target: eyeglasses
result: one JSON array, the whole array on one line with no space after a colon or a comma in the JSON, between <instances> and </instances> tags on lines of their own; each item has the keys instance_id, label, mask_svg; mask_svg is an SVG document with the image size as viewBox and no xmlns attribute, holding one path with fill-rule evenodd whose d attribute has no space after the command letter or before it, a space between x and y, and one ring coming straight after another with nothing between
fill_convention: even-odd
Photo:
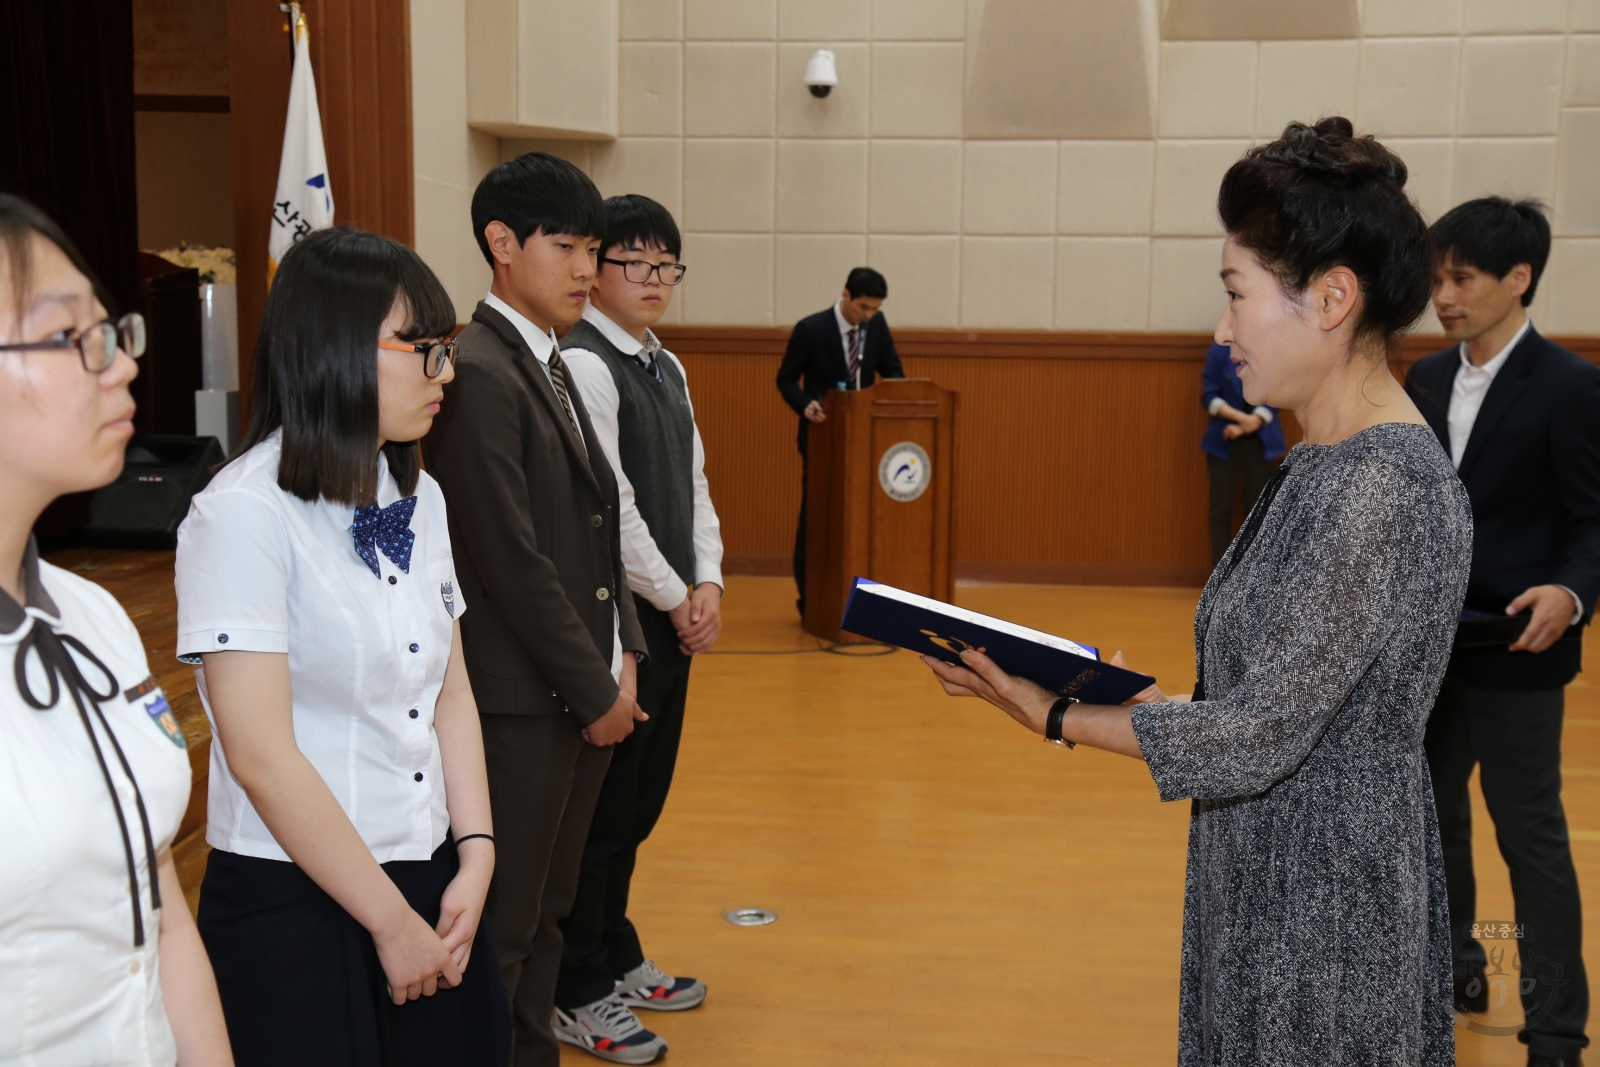
<instances>
[{"instance_id":1,"label":"eyeglasses","mask_svg":"<svg viewBox=\"0 0 1600 1067\"><path fill-rule=\"evenodd\" d=\"M134 359L140 358L146 350L146 324L142 315L134 311L114 322L108 318L81 331L62 331L50 339L35 342L0 344L0 351L38 351L74 348L78 350L84 370L96 374L107 371L113 364L119 349Z\"/></svg>"},{"instance_id":2,"label":"eyeglasses","mask_svg":"<svg viewBox=\"0 0 1600 1067\"><path fill-rule=\"evenodd\" d=\"M668 286L673 286L680 283L687 269L686 265L669 263L653 264L643 261L623 261L602 257L601 262L621 266L626 280L632 283L645 284L649 281L652 273L658 274L661 283Z\"/></svg>"},{"instance_id":3,"label":"eyeglasses","mask_svg":"<svg viewBox=\"0 0 1600 1067\"><path fill-rule=\"evenodd\" d=\"M439 377L447 364L454 364L457 352L457 342L454 338L441 342L379 342L379 349L400 352L413 352L424 356L424 372L426 377L431 379Z\"/></svg>"}]
</instances>

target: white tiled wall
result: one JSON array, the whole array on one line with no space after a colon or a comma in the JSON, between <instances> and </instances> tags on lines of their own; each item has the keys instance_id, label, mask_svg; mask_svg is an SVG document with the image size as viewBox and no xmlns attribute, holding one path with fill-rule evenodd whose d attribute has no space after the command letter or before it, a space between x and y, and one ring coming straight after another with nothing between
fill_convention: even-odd
<instances>
[{"instance_id":1,"label":"white tiled wall","mask_svg":"<svg viewBox=\"0 0 1600 1067\"><path fill-rule=\"evenodd\" d=\"M619 46L619 134L623 137L654 136L681 136L683 132L683 45L677 42L623 42Z\"/></svg>"},{"instance_id":2,"label":"white tiled wall","mask_svg":"<svg viewBox=\"0 0 1600 1067\"><path fill-rule=\"evenodd\" d=\"M1057 143L1042 141L969 141L964 148L962 227L966 234L1017 235L1052 234L1055 230Z\"/></svg>"},{"instance_id":3,"label":"white tiled wall","mask_svg":"<svg viewBox=\"0 0 1600 1067\"><path fill-rule=\"evenodd\" d=\"M1257 42L1213 41L1180 41L1161 44L1157 131L1160 138L1196 138L1249 137L1253 133L1258 49Z\"/></svg>"},{"instance_id":4,"label":"white tiled wall","mask_svg":"<svg viewBox=\"0 0 1600 1067\"><path fill-rule=\"evenodd\" d=\"M433 41L441 51L433 62L413 67L414 237L417 250L441 277L456 307L458 319L464 321L489 285L489 272L469 225L472 193L481 176L498 161L499 146L494 138L474 131L466 125L467 97L465 0L432 0L412 5L411 39Z\"/></svg>"},{"instance_id":5,"label":"white tiled wall","mask_svg":"<svg viewBox=\"0 0 1600 1067\"><path fill-rule=\"evenodd\" d=\"M687 230L771 233L774 227L774 203L775 142L767 139L690 139L685 143L684 164L684 210L679 222Z\"/></svg>"},{"instance_id":6,"label":"white tiled wall","mask_svg":"<svg viewBox=\"0 0 1600 1067\"><path fill-rule=\"evenodd\" d=\"M1023 329L1050 329L1053 324L1055 241L1050 237L999 236L971 236L962 238L961 263L961 324L976 327Z\"/></svg>"},{"instance_id":7,"label":"white tiled wall","mask_svg":"<svg viewBox=\"0 0 1600 1067\"><path fill-rule=\"evenodd\" d=\"M1600 332L1600 86L1600 0L1362 0L1359 38L1150 41L1147 57L1157 89L1149 123L1155 138L1128 140L988 140L963 137L964 85L983 21L984 0L621 0L619 139L614 143L537 143L586 167L606 195L642 191L678 214L691 272L674 311L685 322L783 325L833 300L849 267L870 262L889 277L889 319L902 325L1081 330L1209 330L1220 308L1215 191L1222 172L1252 144L1276 135L1286 121L1343 113L1394 148L1408 163L1411 193L1431 219L1466 198L1493 193L1544 198L1553 207L1557 244L1534 314L1542 328L1559 332ZM471 248L432 219L461 212L477 172L496 156L468 137L469 164L443 167L422 130L447 127L439 99L418 93L418 235L452 271L473 272ZM812 97L800 82L807 61L819 46L834 50L841 83L825 101ZM413 24L437 35L462 0L413 0ZM503 142L499 158L536 146L534 142Z\"/></svg>"},{"instance_id":8,"label":"white tiled wall","mask_svg":"<svg viewBox=\"0 0 1600 1067\"><path fill-rule=\"evenodd\" d=\"M1360 46L1355 40L1319 40L1315 41L1263 41L1260 46L1257 67L1254 132L1257 137L1274 138L1291 119L1304 121L1330 114L1355 115Z\"/></svg>"},{"instance_id":9,"label":"white tiled wall","mask_svg":"<svg viewBox=\"0 0 1600 1067\"><path fill-rule=\"evenodd\" d=\"M1057 231L1066 234L1144 236L1151 232L1154 177L1155 141L1065 141L1060 144Z\"/></svg>"}]
</instances>

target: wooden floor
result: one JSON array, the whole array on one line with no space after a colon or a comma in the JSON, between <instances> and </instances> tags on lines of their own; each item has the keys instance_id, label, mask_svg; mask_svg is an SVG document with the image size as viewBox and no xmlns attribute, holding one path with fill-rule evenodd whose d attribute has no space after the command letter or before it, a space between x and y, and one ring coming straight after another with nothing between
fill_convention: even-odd
<instances>
[{"instance_id":1,"label":"wooden floor","mask_svg":"<svg viewBox=\"0 0 1600 1067\"><path fill-rule=\"evenodd\" d=\"M1175 1060L1177 982L1187 804L1161 804L1142 764L1091 750L1059 751L1026 734L986 704L946 699L909 653L860 657L820 653L794 620L792 585L782 578L730 578L720 653L785 651L786 655L712 654L696 663L677 783L659 830L642 851L632 911L650 954L666 969L703 977L711 992L701 1010L644 1019L671 1041L671 1062L699 1067L1170 1064ZM1126 654L1174 693L1192 687L1192 589L974 585L957 591L962 604ZM173 659L170 556L77 552L60 558L123 597L152 650L152 664L181 713L193 711L192 681ZM1579 873L1594 902L1600 881L1600 693L1581 677L1569 690L1565 793ZM1511 919L1509 884L1480 802L1476 824L1481 919ZM1513 1039L1458 1028L1459 1064L1484 1067L1525 1063L1526 1050ZM722 921L723 911L750 905L778 912L776 924L746 930ZM1513 998L1473 1024L1478 1031L1512 1028L1520 1014ZM1590 905L1588 958L1594 963L1600 917ZM566 1049L573 1065L598 1062Z\"/></svg>"}]
</instances>

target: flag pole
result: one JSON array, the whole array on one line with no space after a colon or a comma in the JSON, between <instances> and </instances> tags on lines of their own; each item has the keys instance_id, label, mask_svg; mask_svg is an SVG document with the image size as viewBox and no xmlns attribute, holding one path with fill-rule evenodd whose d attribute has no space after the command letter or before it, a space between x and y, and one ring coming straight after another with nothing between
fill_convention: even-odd
<instances>
[{"instance_id":1,"label":"flag pole","mask_svg":"<svg viewBox=\"0 0 1600 1067\"><path fill-rule=\"evenodd\" d=\"M296 24L303 15L298 9L298 3L281 3L277 4L279 11L289 16L284 25L284 31L288 36L290 65L292 70L295 57L295 42Z\"/></svg>"},{"instance_id":2,"label":"flag pole","mask_svg":"<svg viewBox=\"0 0 1600 1067\"><path fill-rule=\"evenodd\" d=\"M321 121L310 54L308 21L300 4L292 1L278 5L290 15L293 60L283 142L268 241L268 281L269 287L283 256L293 245L312 231L334 225L334 203L328 177Z\"/></svg>"}]
</instances>

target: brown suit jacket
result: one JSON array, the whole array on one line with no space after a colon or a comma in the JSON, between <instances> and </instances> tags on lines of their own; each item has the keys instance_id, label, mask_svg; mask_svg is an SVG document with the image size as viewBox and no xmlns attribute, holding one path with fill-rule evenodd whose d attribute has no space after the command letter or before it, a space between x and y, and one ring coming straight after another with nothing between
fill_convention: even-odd
<instances>
[{"instance_id":1,"label":"brown suit jacket","mask_svg":"<svg viewBox=\"0 0 1600 1067\"><path fill-rule=\"evenodd\" d=\"M457 575L469 610L462 617L463 651L480 713L548 715L569 711L582 726L595 721L614 704L619 690L610 673L614 611L618 612L624 652L647 651L621 563L617 481L594 434L578 390L569 393L587 448L577 440L546 374L516 328L500 313L480 302L460 339L454 378L423 447L426 467L444 489Z\"/></svg>"}]
</instances>

